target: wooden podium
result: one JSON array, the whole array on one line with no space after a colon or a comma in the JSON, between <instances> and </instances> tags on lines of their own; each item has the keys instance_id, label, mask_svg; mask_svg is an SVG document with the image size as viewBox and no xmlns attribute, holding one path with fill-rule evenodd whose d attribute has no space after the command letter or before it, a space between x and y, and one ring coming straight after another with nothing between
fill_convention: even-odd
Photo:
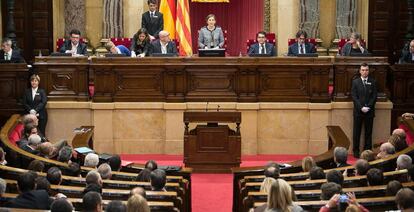
<instances>
[{"instance_id":1,"label":"wooden podium","mask_svg":"<svg viewBox=\"0 0 414 212\"><path fill-rule=\"evenodd\" d=\"M232 167L239 167L241 160L241 136L240 134L241 112L184 112L184 121L185 125L184 140L184 166L193 168L193 172L210 173L230 173ZM205 125L197 125L195 129L189 130L189 123L208 123ZM228 125L220 125L217 123L236 123L236 130L230 129Z\"/></svg>"}]
</instances>

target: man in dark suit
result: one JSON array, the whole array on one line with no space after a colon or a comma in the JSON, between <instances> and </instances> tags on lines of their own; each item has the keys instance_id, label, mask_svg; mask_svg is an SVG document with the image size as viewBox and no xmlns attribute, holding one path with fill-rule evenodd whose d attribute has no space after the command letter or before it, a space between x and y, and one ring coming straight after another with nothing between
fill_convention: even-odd
<instances>
[{"instance_id":1,"label":"man in dark suit","mask_svg":"<svg viewBox=\"0 0 414 212\"><path fill-rule=\"evenodd\" d=\"M360 76L352 81L352 97L354 105L353 114L354 119L353 122L353 152L355 157L359 157L360 136L361 132L362 124L363 122L365 126L365 136L364 150L372 149L372 134L373 120L375 116L375 106L377 98L377 92L376 83L374 79L369 76L369 68L367 64L363 63L360 67Z\"/></svg>"},{"instance_id":2,"label":"man in dark suit","mask_svg":"<svg viewBox=\"0 0 414 212\"><path fill-rule=\"evenodd\" d=\"M30 79L31 84L31 88L26 89L23 96L22 101L25 111L26 114L32 114L37 116L39 120L38 124L38 128L42 135L45 136L45 132L47 121L47 111L46 113L47 96L45 90L38 87L40 82L40 77L37 75L32 75Z\"/></svg>"},{"instance_id":3,"label":"man in dark suit","mask_svg":"<svg viewBox=\"0 0 414 212\"><path fill-rule=\"evenodd\" d=\"M266 32L262 31L257 33L257 43L253 44L250 46L248 54L250 55L253 54L263 54L271 56L275 56L276 55L276 51L274 45L267 42L266 41Z\"/></svg>"},{"instance_id":4,"label":"man in dark suit","mask_svg":"<svg viewBox=\"0 0 414 212\"><path fill-rule=\"evenodd\" d=\"M407 47L402 50L402 55L399 61L400 64L407 63L414 63L414 40L412 40Z\"/></svg>"},{"instance_id":5,"label":"man in dark suit","mask_svg":"<svg viewBox=\"0 0 414 212\"><path fill-rule=\"evenodd\" d=\"M88 55L87 51L87 47L84 43L80 42L80 38L81 34L79 30L75 29L72 29L70 33L70 40L65 41L65 42L61 48L60 47L60 52L63 53L70 53L74 56L77 56L82 55L86 56Z\"/></svg>"},{"instance_id":6,"label":"man in dark suit","mask_svg":"<svg viewBox=\"0 0 414 212\"><path fill-rule=\"evenodd\" d=\"M16 208L39 209L44 210L48 210L53 200L49 197L48 193L44 190L34 190L36 186L35 181L37 174L31 171L20 174L17 180L18 188L20 194L17 197L6 204L5 207Z\"/></svg>"},{"instance_id":7,"label":"man in dark suit","mask_svg":"<svg viewBox=\"0 0 414 212\"><path fill-rule=\"evenodd\" d=\"M177 50L176 46L174 42L170 41L169 37L169 33L166 31L161 31L159 34L159 39L152 42L153 50L152 54L153 53L164 54L170 53L177 54Z\"/></svg>"},{"instance_id":8,"label":"man in dark suit","mask_svg":"<svg viewBox=\"0 0 414 212\"><path fill-rule=\"evenodd\" d=\"M142 24L142 28L148 29L147 30L150 36L151 40L153 40L159 37L159 32L163 30L164 25L163 14L158 11L157 10L158 1L156 0L148 0L147 3L148 3L149 11L143 13L141 22Z\"/></svg>"},{"instance_id":9,"label":"man in dark suit","mask_svg":"<svg viewBox=\"0 0 414 212\"><path fill-rule=\"evenodd\" d=\"M300 54L316 53L316 49L314 45L310 43L306 42L307 37L307 33L305 31L301 30L300 30L296 33L296 36L297 42L289 46L288 51L288 56L296 56Z\"/></svg>"},{"instance_id":10,"label":"man in dark suit","mask_svg":"<svg viewBox=\"0 0 414 212\"><path fill-rule=\"evenodd\" d=\"M9 38L4 38L1 45L0 56L0 63L23 63L25 62L23 58L20 53L20 51L16 49L12 49L12 40Z\"/></svg>"}]
</instances>

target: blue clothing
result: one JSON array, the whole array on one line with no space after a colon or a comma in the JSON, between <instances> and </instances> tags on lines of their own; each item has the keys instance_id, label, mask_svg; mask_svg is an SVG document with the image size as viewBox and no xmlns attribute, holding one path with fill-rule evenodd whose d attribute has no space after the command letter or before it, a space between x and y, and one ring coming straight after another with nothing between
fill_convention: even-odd
<instances>
[{"instance_id":1,"label":"blue clothing","mask_svg":"<svg viewBox=\"0 0 414 212\"><path fill-rule=\"evenodd\" d=\"M129 57L131 56L131 53L129 49L123 45L119 45L115 47L120 51L120 53L125 55Z\"/></svg>"},{"instance_id":2,"label":"blue clothing","mask_svg":"<svg viewBox=\"0 0 414 212\"><path fill-rule=\"evenodd\" d=\"M263 44L265 45L266 53L267 55L274 56L276 55L276 53L274 45L266 42ZM259 43L255 43L250 46L248 54L259 54L260 52L260 45Z\"/></svg>"}]
</instances>

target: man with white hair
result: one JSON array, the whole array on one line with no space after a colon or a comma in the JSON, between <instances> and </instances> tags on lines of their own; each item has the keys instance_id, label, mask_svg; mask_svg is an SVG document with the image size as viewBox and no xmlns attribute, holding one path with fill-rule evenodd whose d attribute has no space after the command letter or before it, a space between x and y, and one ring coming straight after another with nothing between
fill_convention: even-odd
<instances>
[{"instance_id":1,"label":"man with white hair","mask_svg":"<svg viewBox=\"0 0 414 212\"><path fill-rule=\"evenodd\" d=\"M151 53L162 54L169 54L167 53L177 54L177 50L176 46L174 42L170 41L169 34L170 36L169 32L162 30L164 31L160 31L159 35L159 39L154 41L152 44L153 48L153 52Z\"/></svg>"},{"instance_id":2,"label":"man with white hair","mask_svg":"<svg viewBox=\"0 0 414 212\"><path fill-rule=\"evenodd\" d=\"M334 150L334 160L336 164L336 167L341 167L350 166L347 163L348 152L346 148L342 147L336 147Z\"/></svg>"},{"instance_id":3,"label":"man with white hair","mask_svg":"<svg viewBox=\"0 0 414 212\"><path fill-rule=\"evenodd\" d=\"M84 160L84 166L88 167L95 168L98 166L99 162L99 156L97 154L93 153L88 153L90 154L87 154Z\"/></svg>"},{"instance_id":4,"label":"man with white hair","mask_svg":"<svg viewBox=\"0 0 414 212\"><path fill-rule=\"evenodd\" d=\"M377 159L383 159L395 153L395 148L391 143L387 142L385 143L383 143L380 147L380 151L377 155Z\"/></svg>"},{"instance_id":5,"label":"man with white hair","mask_svg":"<svg viewBox=\"0 0 414 212\"><path fill-rule=\"evenodd\" d=\"M15 49L12 49L12 40L9 38L4 38L1 44L0 57L0 63L23 63L25 62L21 55L19 51Z\"/></svg>"},{"instance_id":6,"label":"man with white hair","mask_svg":"<svg viewBox=\"0 0 414 212\"><path fill-rule=\"evenodd\" d=\"M101 186L102 187L103 182L101 176L97 171L93 170L92 170L87 173L89 174L87 174L85 179L87 184L96 184Z\"/></svg>"},{"instance_id":7,"label":"man with white hair","mask_svg":"<svg viewBox=\"0 0 414 212\"><path fill-rule=\"evenodd\" d=\"M40 136L36 134L33 134L29 136L28 140L28 144L27 144L24 146L22 146L22 149L29 153L37 155L39 152L38 148L41 143L41 138Z\"/></svg>"},{"instance_id":8,"label":"man with white hair","mask_svg":"<svg viewBox=\"0 0 414 212\"><path fill-rule=\"evenodd\" d=\"M397 166L396 170L400 170L407 169L411 168L412 164L412 158L409 156L405 154L401 154L397 159Z\"/></svg>"},{"instance_id":9,"label":"man with white hair","mask_svg":"<svg viewBox=\"0 0 414 212\"><path fill-rule=\"evenodd\" d=\"M111 169L110 165L106 163L101 164L98 168L98 170L97 170L100 175L102 179L111 179L112 176Z\"/></svg>"}]
</instances>

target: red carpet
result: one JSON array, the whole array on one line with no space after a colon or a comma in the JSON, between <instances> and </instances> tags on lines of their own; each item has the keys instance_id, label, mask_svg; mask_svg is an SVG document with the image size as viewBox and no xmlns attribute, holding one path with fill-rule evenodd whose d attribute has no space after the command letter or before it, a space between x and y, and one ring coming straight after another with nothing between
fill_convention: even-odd
<instances>
[{"instance_id":1,"label":"red carpet","mask_svg":"<svg viewBox=\"0 0 414 212\"><path fill-rule=\"evenodd\" d=\"M226 212L231 211L232 203L232 174L192 174L192 211L197 212ZM256 155L254 156L242 156L242 162L241 166L258 166L266 164L269 161L274 161L280 163L284 163L295 160L302 159L306 155ZM140 163L145 163L146 161L151 159L156 161L160 165L175 165L182 166L183 156L179 155L125 155L121 155L122 160L125 160ZM356 160L350 155L348 163L353 164Z\"/></svg>"}]
</instances>

